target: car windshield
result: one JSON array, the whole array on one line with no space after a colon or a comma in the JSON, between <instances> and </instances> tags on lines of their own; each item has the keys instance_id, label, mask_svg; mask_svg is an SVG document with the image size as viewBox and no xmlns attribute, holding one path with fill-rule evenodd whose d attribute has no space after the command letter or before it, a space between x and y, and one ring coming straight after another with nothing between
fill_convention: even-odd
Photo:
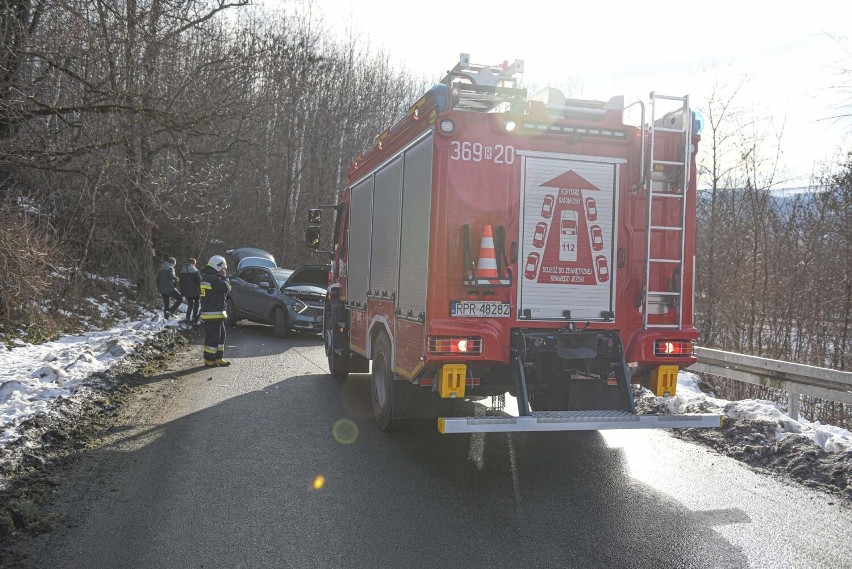
<instances>
[{"instance_id":1,"label":"car windshield","mask_svg":"<svg viewBox=\"0 0 852 569\"><path fill-rule=\"evenodd\" d=\"M246 267L263 267L272 268L276 267L275 261L264 258L258 257L246 257L239 261L237 268L239 270Z\"/></svg>"},{"instance_id":2,"label":"car windshield","mask_svg":"<svg viewBox=\"0 0 852 569\"><path fill-rule=\"evenodd\" d=\"M279 287L283 285L286 280L292 275L294 271L292 270L276 268L271 271Z\"/></svg>"},{"instance_id":3,"label":"car windshield","mask_svg":"<svg viewBox=\"0 0 852 569\"><path fill-rule=\"evenodd\" d=\"M299 270L293 275L291 280L288 284L288 286L308 285L324 288L328 287L328 269L324 267L318 268L303 269Z\"/></svg>"}]
</instances>

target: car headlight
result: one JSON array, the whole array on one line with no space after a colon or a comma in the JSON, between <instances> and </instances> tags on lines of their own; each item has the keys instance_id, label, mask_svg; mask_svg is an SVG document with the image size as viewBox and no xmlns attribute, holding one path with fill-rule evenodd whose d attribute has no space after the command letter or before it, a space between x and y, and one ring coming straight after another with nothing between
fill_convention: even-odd
<instances>
[{"instance_id":1,"label":"car headlight","mask_svg":"<svg viewBox=\"0 0 852 569\"><path fill-rule=\"evenodd\" d=\"M298 300L294 300L292 307L293 307L293 310L299 314L301 314L308 309L308 305L302 301Z\"/></svg>"}]
</instances>

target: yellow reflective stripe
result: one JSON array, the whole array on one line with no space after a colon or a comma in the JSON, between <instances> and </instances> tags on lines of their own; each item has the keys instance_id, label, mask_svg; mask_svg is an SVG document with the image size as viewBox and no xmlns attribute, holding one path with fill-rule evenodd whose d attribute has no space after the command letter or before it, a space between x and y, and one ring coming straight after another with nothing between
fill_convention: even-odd
<instances>
[{"instance_id":1,"label":"yellow reflective stripe","mask_svg":"<svg viewBox=\"0 0 852 569\"><path fill-rule=\"evenodd\" d=\"M200 317L203 320L211 320L226 319L226 314L224 311L220 313L208 313L206 314L202 313Z\"/></svg>"},{"instance_id":2,"label":"yellow reflective stripe","mask_svg":"<svg viewBox=\"0 0 852 569\"><path fill-rule=\"evenodd\" d=\"M204 352L210 354L216 354L217 350L216 348L210 348L205 346L204 348Z\"/></svg>"}]
</instances>

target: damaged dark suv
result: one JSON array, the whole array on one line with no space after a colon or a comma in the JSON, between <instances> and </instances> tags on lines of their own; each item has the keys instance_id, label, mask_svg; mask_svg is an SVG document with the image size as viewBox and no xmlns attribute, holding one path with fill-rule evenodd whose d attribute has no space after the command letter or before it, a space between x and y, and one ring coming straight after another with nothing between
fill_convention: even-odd
<instances>
[{"instance_id":1,"label":"damaged dark suv","mask_svg":"<svg viewBox=\"0 0 852 569\"><path fill-rule=\"evenodd\" d=\"M323 308L328 282L329 265L306 265L295 270L264 266L243 266L230 279L232 289L227 300L227 325L234 326L238 320L245 319L260 323L273 324L275 337L285 338L290 331L321 334L323 329Z\"/></svg>"}]
</instances>

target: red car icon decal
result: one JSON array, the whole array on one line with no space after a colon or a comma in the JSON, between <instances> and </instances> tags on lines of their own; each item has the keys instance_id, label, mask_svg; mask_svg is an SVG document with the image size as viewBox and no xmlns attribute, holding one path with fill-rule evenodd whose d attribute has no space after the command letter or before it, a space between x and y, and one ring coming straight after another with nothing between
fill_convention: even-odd
<instances>
[{"instance_id":1,"label":"red car icon decal","mask_svg":"<svg viewBox=\"0 0 852 569\"><path fill-rule=\"evenodd\" d=\"M546 219L548 219L551 217L555 200L554 195L549 194L544 197L542 208L541 211L541 216Z\"/></svg>"},{"instance_id":2,"label":"red car icon decal","mask_svg":"<svg viewBox=\"0 0 852 569\"><path fill-rule=\"evenodd\" d=\"M534 231L533 240L533 246L537 248L541 248L544 246L547 229L547 222L539 222L536 226Z\"/></svg>"},{"instance_id":3,"label":"red car icon decal","mask_svg":"<svg viewBox=\"0 0 852 569\"><path fill-rule=\"evenodd\" d=\"M590 229L591 241L592 247L594 251L601 251L604 246L603 235L601 227L597 225L592 225Z\"/></svg>"},{"instance_id":4,"label":"red car icon decal","mask_svg":"<svg viewBox=\"0 0 852 569\"><path fill-rule=\"evenodd\" d=\"M540 254L537 252L532 252L528 255L526 263L524 274L526 278L533 281L536 277L540 260Z\"/></svg>"},{"instance_id":5,"label":"red car icon decal","mask_svg":"<svg viewBox=\"0 0 852 569\"><path fill-rule=\"evenodd\" d=\"M609 271L606 256L600 255L595 258L598 280L600 282L607 282L609 278Z\"/></svg>"},{"instance_id":6,"label":"red car icon decal","mask_svg":"<svg viewBox=\"0 0 852 569\"><path fill-rule=\"evenodd\" d=\"M597 220L597 214L596 203L594 199L590 197L585 199L585 205L587 214L587 218L589 221L593 221Z\"/></svg>"}]
</instances>

